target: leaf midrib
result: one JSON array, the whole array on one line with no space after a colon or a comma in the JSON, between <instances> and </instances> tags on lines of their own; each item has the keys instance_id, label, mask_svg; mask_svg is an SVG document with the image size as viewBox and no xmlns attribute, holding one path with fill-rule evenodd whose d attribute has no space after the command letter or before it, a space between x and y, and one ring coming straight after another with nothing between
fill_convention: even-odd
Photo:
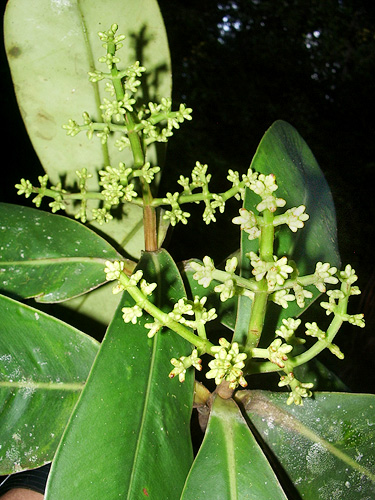
<instances>
[{"instance_id":1,"label":"leaf midrib","mask_svg":"<svg viewBox=\"0 0 375 500\"><path fill-rule=\"evenodd\" d=\"M152 386L153 372L155 364L158 340L160 337L160 335L156 335L153 340L152 349L148 379L147 380L147 387L145 393L144 404L142 413L142 417L139 429L138 437L135 451L134 455L133 466L131 472L127 496L127 499L130 500L133 498L132 491L133 485L135 481L135 472L137 468L136 465L137 464L143 439L143 434L145 430L145 425L147 413L148 403L150 399ZM160 266L158 260L152 256L152 260L155 268L157 268L155 275L160 277ZM161 290L158 286L159 292L158 297L160 301Z\"/></svg>"},{"instance_id":2,"label":"leaf midrib","mask_svg":"<svg viewBox=\"0 0 375 500\"><path fill-rule=\"evenodd\" d=\"M14 382L6 381L0 381L0 390L4 388L19 389L26 389L50 391L50 390L55 391L80 392L82 391L84 386L84 382L46 382L24 381L18 381Z\"/></svg>"}]
</instances>

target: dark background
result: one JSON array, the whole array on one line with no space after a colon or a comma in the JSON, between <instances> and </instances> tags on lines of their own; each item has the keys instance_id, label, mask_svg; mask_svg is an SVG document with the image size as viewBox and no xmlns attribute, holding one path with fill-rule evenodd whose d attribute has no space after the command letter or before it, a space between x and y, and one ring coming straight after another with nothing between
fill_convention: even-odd
<instances>
[{"instance_id":1,"label":"dark background","mask_svg":"<svg viewBox=\"0 0 375 500\"><path fill-rule=\"evenodd\" d=\"M175 182L181 173L187 177L197 160L208 165L213 176L212 185L216 191L227 189L226 173L229 168L245 172L266 129L277 119L286 120L297 129L313 151L330 185L336 206L342 264L351 263L357 272L362 295L352 300L351 312L366 312L367 324L363 330L345 325L336 340L345 355L345 360L335 364L336 371L353 390L360 392L374 392L372 365L375 354L374 325L375 317L373 313L375 268L373 254L375 135L373 116L375 63L375 3L371 0L187 0L160 0L159 4L165 21L170 45L174 77L173 98L176 107L181 101L193 108L193 121L183 125L168 145L167 162L161 189L175 189ZM26 204L25 199L17 198L13 186L21 177L36 178L42 171L25 131L17 106L4 51L2 47L0 73L3 124L1 134L3 156L1 169L0 200L15 203ZM220 260L237 247L238 232L230 224L231 214L229 206L229 215L218 217L218 223L196 231L192 224L175 230L169 249L177 260L209 254Z\"/></svg>"}]
</instances>

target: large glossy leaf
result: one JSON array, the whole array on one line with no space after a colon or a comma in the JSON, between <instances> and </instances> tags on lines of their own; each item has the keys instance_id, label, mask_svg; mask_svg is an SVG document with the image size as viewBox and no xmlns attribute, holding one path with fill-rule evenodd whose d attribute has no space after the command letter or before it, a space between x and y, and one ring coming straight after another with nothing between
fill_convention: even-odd
<instances>
[{"instance_id":1,"label":"large glossy leaf","mask_svg":"<svg viewBox=\"0 0 375 500\"><path fill-rule=\"evenodd\" d=\"M375 396L366 394L328 393L315 393L314 398L305 400L303 407L287 406L285 394L259 391L240 391L240 395L248 416L260 435L287 473L302 498L308 500L354 499L362 500L375 498Z\"/></svg>"},{"instance_id":2,"label":"large glossy leaf","mask_svg":"<svg viewBox=\"0 0 375 500\"><path fill-rule=\"evenodd\" d=\"M82 390L98 349L98 343L93 339L64 323L35 309L31 308L4 296L0 297L0 474L6 474L40 466L52 459L67 422Z\"/></svg>"},{"instance_id":3,"label":"large glossy leaf","mask_svg":"<svg viewBox=\"0 0 375 500\"><path fill-rule=\"evenodd\" d=\"M89 141L83 132L74 138L68 137L62 127L70 118L80 122L82 112L88 112L93 119L101 121L100 100L110 95L104 92L104 83L93 84L89 82L87 73L97 68L106 72L106 66L97 62L104 49L96 33L109 29L113 23L119 24L119 31L127 36L124 46L118 54L121 59L120 68L124 68L138 60L147 68L149 76L144 78L143 99L147 101L169 96L171 91L171 78L169 52L164 25L156 0L69 0L9 0L5 15L4 28L6 49L20 109L33 145L53 184L63 180L66 186L71 188L77 180L75 171L86 167L93 176L89 183L89 189L98 189L97 171L109 164L116 167L120 160L131 166L132 160L130 150L120 152L114 146L115 137L111 137L107 145L103 146L98 138ZM102 229L124 247L129 254L138 257L143 246L142 211L138 206L126 205L122 215L128 220L125 225L122 220L113 220ZM156 150L150 149L148 161L158 162Z\"/></svg>"},{"instance_id":4,"label":"large glossy leaf","mask_svg":"<svg viewBox=\"0 0 375 500\"><path fill-rule=\"evenodd\" d=\"M35 297L38 302L60 302L92 290L105 282L104 266L106 260L113 260L122 258L114 248L94 232L74 220L35 209L0 203L0 289L7 293L11 293L24 298ZM128 261L129 272L135 266Z\"/></svg>"},{"instance_id":5,"label":"large glossy leaf","mask_svg":"<svg viewBox=\"0 0 375 500\"><path fill-rule=\"evenodd\" d=\"M224 400L217 396L214 401L205 437L186 482L181 500L251 500L255 499L264 500L287 499L270 465L255 439L235 402L231 400Z\"/></svg>"},{"instance_id":6,"label":"large glossy leaf","mask_svg":"<svg viewBox=\"0 0 375 500\"><path fill-rule=\"evenodd\" d=\"M186 381L181 385L177 378L170 380L168 374L172 368L170 358L187 354L191 348L187 342L169 331L159 333L152 339L148 339L144 323L150 319L142 316L135 325L123 323L121 308L133 303L125 291L122 301L104 339L87 383L64 436L52 467L51 477L47 489L47 499L56 500L70 498L86 500L100 496L107 498L148 498L176 500L179 496L192 461L192 450L189 427L193 395L193 374L188 372ZM184 296L184 288L176 266L165 250L144 255L140 263L147 281L158 282L153 298L159 306L171 310L174 301Z\"/></svg>"}]
</instances>

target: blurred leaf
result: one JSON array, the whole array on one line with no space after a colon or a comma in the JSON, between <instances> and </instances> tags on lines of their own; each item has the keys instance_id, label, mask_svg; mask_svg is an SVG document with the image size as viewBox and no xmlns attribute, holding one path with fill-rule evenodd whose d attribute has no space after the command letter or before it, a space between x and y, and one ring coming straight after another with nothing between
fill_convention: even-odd
<instances>
[{"instance_id":1,"label":"blurred leaf","mask_svg":"<svg viewBox=\"0 0 375 500\"><path fill-rule=\"evenodd\" d=\"M309 500L353 499L357 500L375 498L375 475L374 471L375 451L375 396L366 394L328 393L314 393L314 398L304 400L304 406L286 406L286 394L261 391L240 391L238 395L245 408L247 414L263 440L285 470L302 498Z\"/></svg>"},{"instance_id":2,"label":"blurred leaf","mask_svg":"<svg viewBox=\"0 0 375 500\"><path fill-rule=\"evenodd\" d=\"M70 498L86 500L97 497L99 490L105 493L106 498L154 498L166 500L178 498L193 459L189 425L193 398L193 373L188 371L186 380L182 385L177 378L172 380L167 377L172 368L170 358L188 354L191 348L187 342L170 331L159 332L153 339L148 339L144 324L151 320L145 313L135 325L123 323L121 308L135 304L125 291L121 303L104 339L87 383L61 443L51 470L50 482L47 487L47 497L56 500ZM165 250L144 254L139 266L144 272L145 280L159 283L153 295L156 304L168 311L172 309L172 304L185 295L182 281L177 268Z\"/></svg>"},{"instance_id":3,"label":"blurred leaf","mask_svg":"<svg viewBox=\"0 0 375 500\"><path fill-rule=\"evenodd\" d=\"M71 188L77 181L75 171L86 167L93 176L88 185L90 190L98 190L97 171L110 164L116 168L120 160L129 166L133 163L131 153L128 149L120 153L113 143L118 137L112 136L105 147L97 137L90 142L83 132L74 138L68 137L62 127L70 118L80 122L83 111L96 120L101 120L100 100L105 96L103 83L95 84L89 82L87 73L97 68L106 71L106 66L97 61L103 54L102 43L97 35L99 31L107 31L114 22L119 25L119 33L127 35L124 46L118 54L121 60L119 68L125 68L137 60L147 68L148 74L143 80L141 99L146 102L170 96L171 86L170 55L164 25L156 0L103 0L96 2L89 0L71 0L67 1L51 0L9 0L5 14L4 27L6 49L18 102L29 136L42 164L54 185L62 180L65 186ZM139 257L143 245L142 208L127 203L120 217L127 220L126 224L117 219L100 228L122 245L129 255ZM162 163L163 148L150 148L148 161L158 164ZM69 213L74 212L74 207L69 207Z\"/></svg>"},{"instance_id":4,"label":"blurred leaf","mask_svg":"<svg viewBox=\"0 0 375 500\"><path fill-rule=\"evenodd\" d=\"M52 460L61 436L85 382L98 349L98 343L90 337L68 325L46 314L4 296L0 296L0 420L0 474L7 474L37 467Z\"/></svg>"},{"instance_id":5,"label":"blurred leaf","mask_svg":"<svg viewBox=\"0 0 375 500\"><path fill-rule=\"evenodd\" d=\"M38 302L60 302L92 290L105 282L105 260L114 260L122 258L112 246L91 230L71 219L30 208L0 203L0 267L1 275L0 288L7 293L12 293L24 298L35 297ZM131 271L135 264L126 260L126 267Z\"/></svg>"},{"instance_id":6,"label":"blurred leaf","mask_svg":"<svg viewBox=\"0 0 375 500\"><path fill-rule=\"evenodd\" d=\"M271 467L248 426L235 402L231 400L224 400L217 396L214 401L206 433L202 444L188 477L180 500L225 500L233 499L250 500L254 499L265 500L287 499Z\"/></svg>"},{"instance_id":7,"label":"blurred leaf","mask_svg":"<svg viewBox=\"0 0 375 500\"><path fill-rule=\"evenodd\" d=\"M339 377L316 358L313 358L312 360L297 367L294 370L295 377L299 380L301 380L305 383L313 383L314 391L350 392L351 392L349 388Z\"/></svg>"}]
</instances>

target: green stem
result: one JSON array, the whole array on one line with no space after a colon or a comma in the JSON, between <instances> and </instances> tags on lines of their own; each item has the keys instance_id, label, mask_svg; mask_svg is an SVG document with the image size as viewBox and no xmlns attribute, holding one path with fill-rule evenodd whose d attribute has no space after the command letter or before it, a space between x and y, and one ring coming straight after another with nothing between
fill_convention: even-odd
<instances>
[{"instance_id":1,"label":"green stem","mask_svg":"<svg viewBox=\"0 0 375 500\"><path fill-rule=\"evenodd\" d=\"M260 283L260 286L264 289L254 292L254 296L252 304L250 321L249 324L247 338L245 346L245 350L250 350L258 345L263 329L266 311L268 300L268 289L266 280L263 279Z\"/></svg>"},{"instance_id":2,"label":"green stem","mask_svg":"<svg viewBox=\"0 0 375 500\"><path fill-rule=\"evenodd\" d=\"M158 249L157 238L157 233L156 212L152 205L153 198L149 184L141 178L143 206L143 216L145 251L154 251ZM145 148L139 133L136 128L137 122L134 112L127 111L125 115L125 123L134 161L134 169L138 169L142 168L146 161ZM121 75L118 71L115 63L111 70L111 75L117 101L124 99L124 91L121 79ZM108 43L108 52L114 55L116 48L114 43Z\"/></svg>"},{"instance_id":3,"label":"green stem","mask_svg":"<svg viewBox=\"0 0 375 500\"><path fill-rule=\"evenodd\" d=\"M197 348L200 354L209 353L215 355L210 351L214 345L205 338L199 337L183 325L172 319L168 314L164 312L151 302L137 286L133 285L129 285L130 278L123 273L120 276L119 281L136 303L140 307L163 325L172 330Z\"/></svg>"},{"instance_id":4,"label":"green stem","mask_svg":"<svg viewBox=\"0 0 375 500\"><path fill-rule=\"evenodd\" d=\"M290 357L286 362L284 371L287 373L291 372L297 367L313 359L332 343L340 328L343 322L343 315L346 314L350 290L344 282L341 288L345 294L344 298L339 299L337 307L332 320L327 330L325 340L318 339L314 345L304 352L294 357ZM266 373L280 371L280 367L269 361L262 362L258 362L250 360L246 367L245 374ZM253 348L250 355L254 358L267 358L267 350L263 349Z\"/></svg>"},{"instance_id":5,"label":"green stem","mask_svg":"<svg viewBox=\"0 0 375 500\"><path fill-rule=\"evenodd\" d=\"M263 223L261 227L261 233L259 245L259 255L261 260L267 262L273 262L273 256L274 234L274 227L273 223L274 217L273 213L267 209L263 211Z\"/></svg>"},{"instance_id":6,"label":"green stem","mask_svg":"<svg viewBox=\"0 0 375 500\"><path fill-rule=\"evenodd\" d=\"M246 343L245 346L246 351L258 346L263 329L268 300L268 285L266 279L264 278L259 281L259 290L254 292L254 295L251 312ZM261 227L261 234L259 244L259 255L261 260L267 262L273 262L274 227L273 224L274 215L270 210L266 209L263 213L263 223Z\"/></svg>"}]
</instances>

